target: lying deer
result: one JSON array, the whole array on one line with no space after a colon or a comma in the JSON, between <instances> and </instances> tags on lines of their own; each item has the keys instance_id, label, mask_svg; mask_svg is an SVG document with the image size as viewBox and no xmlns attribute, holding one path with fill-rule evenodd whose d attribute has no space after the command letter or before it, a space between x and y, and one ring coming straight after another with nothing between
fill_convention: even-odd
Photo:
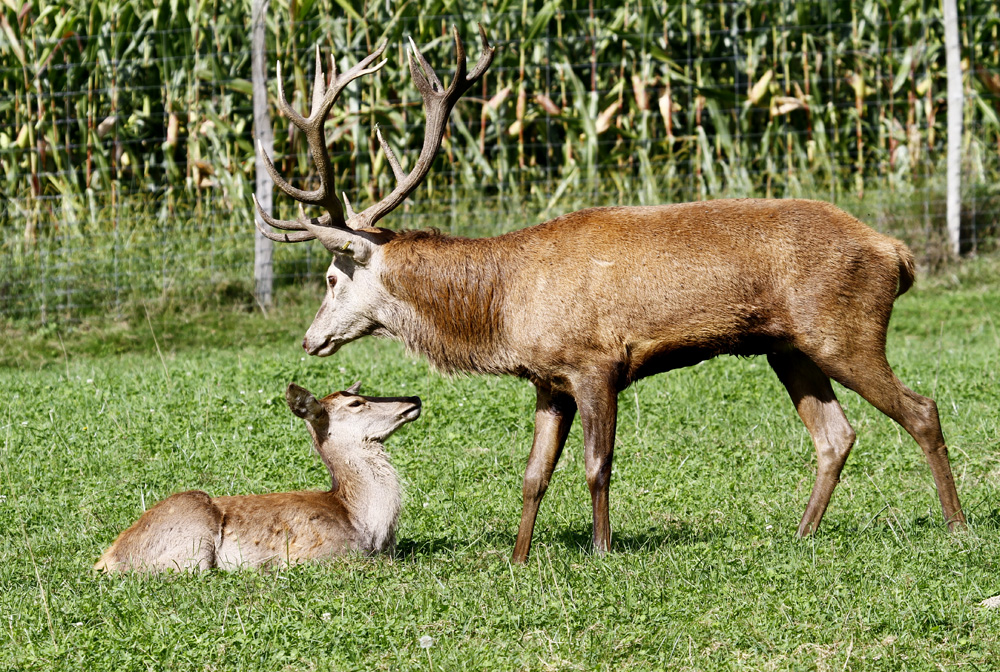
<instances>
[{"instance_id":1,"label":"lying deer","mask_svg":"<svg viewBox=\"0 0 1000 672\"><path fill-rule=\"evenodd\" d=\"M333 485L329 491L305 491L218 497L214 498L199 490L174 494L146 511L133 525L121 533L95 564L95 571L149 571L207 569L215 567L227 570L295 563L358 551L372 553L392 549L400 506L400 489L397 477L382 444L396 429L420 416L421 405L418 397L382 398L360 396L360 382L343 392L336 392L318 401L305 389L290 383L285 398L292 412L305 420L315 447L331 475Z\"/></svg>"},{"instance_id":2,"label":"lying deer","mask_svg":"<svg viewBox=\"0 0 1000 672\"><path fill-rule=\"evenodd\" d=\"M619 392L638 379L722 355L764 355L788 392L816 447L819 474L797 534L808 535L818 527L856 436L831 387L832 378L861 396L912 434L928 459L948 527L961 528L964 522L934 401L910 391L892 372L885 355L887 327L894 301L915 281L913 255L900 241L880 234L831 204L805 200L726 200L645 207L594 207L494 238L464 239L431 231L399 232L376 227L377 222L405 199L428 173L454 103L490 65L494 52L480 26L483 54L467 75L464 49L456 31L457 71L447 89L411 42L410 71L424 101L427 127L422 149L410 172L405 172L380 132L377 136L398 183L393 192L358 214L337 199L323 124L339 92L354 78L377 70L385 44L342 75L334 70L328 87L318 59L311 115L304 119L285 101L278 67L280 109L306 134L321 184L313 192L293 188L279 176L268 157L266 167L279 188L302 203L326 209L321 217L278 220L256 207L264 223L291 233L276 233L257 223L264 236L286 243L317 239L333 254L326 295L302 343L308 354L327 357L349 342L368 334L396 338L443 370L515 375L531 381L537 389L534 438L524 478L522 515L512 560L526 561L538 509L577 411L583 424L586 476L592 498L594 550L610 549L609 492Z\"/></svg>"}]
</instances>

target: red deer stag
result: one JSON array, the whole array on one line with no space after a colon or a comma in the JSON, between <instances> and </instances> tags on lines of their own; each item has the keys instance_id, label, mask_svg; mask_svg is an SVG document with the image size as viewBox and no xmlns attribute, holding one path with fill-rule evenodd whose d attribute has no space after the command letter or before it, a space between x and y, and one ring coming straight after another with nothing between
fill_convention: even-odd
<instances>
[{"instance_id":1,"label":"red deer stag","mask_svg":"<svg viewBox=\"0 0 1000 672\"><path fill-rule=\"evenodd\" d=\"M106 572L130 571L151 572L217 568L231 570L247 567L266 567L327 558L355 551L371 553L392 549L401 500L398 478L381 443L400 427L419 417L421 406L418 397L381 398L360 396L360 382L348 389L318 400L305 389L290 383L285 398L292 412L306 421L313 443L330 474L333 487L328 491L302 491L212 498L201 490L174 494L146 511L133 525L121 533L93 567Z\"/></svg>"},{"instance_id":2,"label":"red deer stag","mask_svg":"<svg viewBox=\"0 0 1000 672\"><path fill-rule=\"evenodd\" d=\"M725 354L766 355L814 440L819 473L797 534L806 536L818 527L856 436L831 387L830 378L853 390L912 434L928 460L949 528L965 525L934 400L913 393L896 378L885 357L887 325L895 298L909 288L914 278L913 256L901 242L883 235L828 203L803 200L725 200L646 207L593 207L494 238L464 239L429 231L396 231L375 227L378 221L407 197L430 169L453 104L491 64L493 50L480 26L483 54L467 75L464 49L456 31L457 71L449 87L445 88L412 42L409 70L424 99L428 128L413 169L407 174L379 132L377 136L398 183L391 193L359 214L337 199L322 125L339 91L350 81L383 65L370 66L384 45L343 75L334 74L328 88L318 64L311 116L306 120L286 103L278 77L280 109L306 134L321 184L313 192L293 188L266 162L276 185L299 202L327 209L320 218L308 218L300 207L298 220L275 220L257 207L261 220L285 234L257 225L272 240L290 242L318 239L334 256L327 274L327 293L302 343L308 354L328 357L349 341L371 334L398 339L442 370L515 375L531 381L537 389L534 438L523 481L523 510L512 560L526 561L538 509L577 411L583 423L586 477L592 498L594 548L599 553L610 549L609 491L619 392L640 378Z\"/></svg>"}]
</instances>

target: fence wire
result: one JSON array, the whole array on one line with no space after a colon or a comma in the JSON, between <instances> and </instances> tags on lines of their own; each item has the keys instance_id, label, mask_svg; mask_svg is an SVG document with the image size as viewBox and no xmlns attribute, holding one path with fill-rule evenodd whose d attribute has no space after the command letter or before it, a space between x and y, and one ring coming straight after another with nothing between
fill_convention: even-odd
<instances>
[{"instance_id":1,"label":"fence wire","mask_svg":"<svg viewBox=\"0 0 1000 672\"><path fill-rule=\"evenodd\" d=\"M479 56L475 22L483 23L498 51L492 68L455 108L442 150L427 180L385 224L394 228L434 227L466 235L492 235L590 205L659 203L733 196L810 197L833 201L877 228L903 237L930 265L944 258L945 56L940 6L928 0L781 2L627 2L573 1L376 3L319 2L273 9L268 18L269 97L276 98L274 61L282 60L285 89L294 105L306 110L316 47L346 68L386 39L386 68L345 90L327 127L338 186L360 204L389 192L395 184L371 131L378 124L406 166L418 153L424 128L419 99L406 71L406 38L412 37L444 79L455 69L450 25L464 37L471 60ZM37 323L122 313L148 301L246 301L252 292L254 147L250 76L250 2L133 2L4 4L0 40L0 163L4 184L0 222L0 317ZM962 236L966 253L990 249L996 241L1000 163L1000 56L996 1L972 0L960 4L966 113ZM303 138L272 107L277 169L297 186L314 181ZM274 261L278 285L314 276L329 261L325 250L279 244ZM278 216L292 216L295 205L278 193Z\"/></svg>"}]
</instances>

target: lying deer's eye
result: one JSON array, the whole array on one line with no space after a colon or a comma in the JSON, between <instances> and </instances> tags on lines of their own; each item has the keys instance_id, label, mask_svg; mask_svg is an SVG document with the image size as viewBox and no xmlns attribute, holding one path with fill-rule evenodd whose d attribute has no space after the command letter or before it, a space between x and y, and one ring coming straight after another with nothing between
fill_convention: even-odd
<instances>
[{"instance_id":1,"label":"lying deer's eye","mask_svg":"<svg viewBox=\"0 0 1000 672\"><path fill-rule=\"evenodd\" d=\"M353 400L347 404L348 407L353 408L359 407L363 405L363 400L359 399L355 399Z\"/></svg>"}]
</instances>

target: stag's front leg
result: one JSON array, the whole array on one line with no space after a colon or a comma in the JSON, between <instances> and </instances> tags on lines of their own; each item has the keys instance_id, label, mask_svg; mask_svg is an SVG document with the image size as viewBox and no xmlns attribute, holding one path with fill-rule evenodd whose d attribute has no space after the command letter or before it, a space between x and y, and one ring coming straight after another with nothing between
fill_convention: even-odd
<instances>
[{"instance_id":1,"label":"stag's front leg","mask_svg":"<svg viewBox=\"0 0 1000 672\"><path fill-rule=\"evenodd\" d=\"M527 559L540 502L544 495L563 448L576 411L575 401L567 395L554 392L539 386L537 392L534 438L525 473L523 487L523 504L522 515L512 559L513 563L524 563Z\"/></svg>"},{"instance_id":2,"label":"stag's front leg","mask_svg":"<svg viewBox=\"0 0 1000 672\"><path fill-rule=\"evenodd\" d=\"M610 379L599 378L589 380L578 386L574 393L579 409L584 435L586 476L592 499L593 513L593 548L596 553L604 553L610 550L611 530L609 511L609 492L617 416L617 390Z\"/></svg>"}]
</instances>

